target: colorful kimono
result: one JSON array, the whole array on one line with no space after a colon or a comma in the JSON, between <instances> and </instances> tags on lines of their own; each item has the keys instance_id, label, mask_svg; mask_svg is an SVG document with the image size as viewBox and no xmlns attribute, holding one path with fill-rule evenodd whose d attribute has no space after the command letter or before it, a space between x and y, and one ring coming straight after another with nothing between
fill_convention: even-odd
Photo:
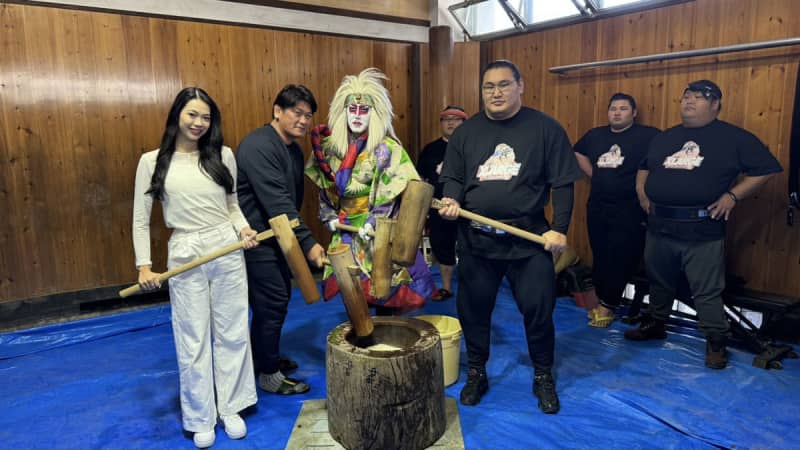
<instances>
[{"instance_id":1,"label":"colorful kimono","mask_svg":"<svg viewBox=\"0 0 800 450\"><path fill-rule=\"evenodd\" d=\"M375 227L375 217L397 217L400 197L409 180L420 179L409 156L399 143L387 136L376 149L366 150L367 134L363 134L356 142L350 144L344 156L335 154L329 143L330 129L321 124L312 131L313 150L305 169L306 176L320 188L320 219L325 223L338 219L340 223L361 227L368 223ZM329 249L343 243L350 245L355 260L362 272L362 286L368 304L398 308L406 311L420 308L432 294L434 286L432 277L420 251L413 266L406 268L393 264L390 296L383 300L370 296L370 275L372 271L372 240L365 241L356 233L337 231L333 235ZM328 300L337 294L339 290L331 266L326 266L324 274L324 298Z\"/></svg>"}]
</instances>

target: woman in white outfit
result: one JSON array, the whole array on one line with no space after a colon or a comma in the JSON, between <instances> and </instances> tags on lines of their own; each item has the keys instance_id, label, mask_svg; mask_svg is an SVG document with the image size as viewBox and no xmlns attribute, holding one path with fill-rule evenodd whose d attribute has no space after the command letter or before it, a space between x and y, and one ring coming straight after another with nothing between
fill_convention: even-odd
<instances>
[{"instance_id":1,"label":"woman in white outfit","mask_svg":"<svg viewBox=\"0 0 800 450\"><path fill-rule=\"evenodd\" d=\"M151 271L150 244L150 221L153 199L161 200L165 224L173 230L168 246L168 268L176 267L241 239L247 249L258 245L255 234L240 211L235 190L236 163L231 149L223 146L220 112L213 100L201 88L185 88L177 96L169 113L160 148L141 155L136 174L133 221L133 236L139 285L146 290L159 288L158 273ZM230 439L242 439L246 434L246 426L239 412L257 402L248 327L248 290L243 254L237 251L171 278L169 284L173 330L179 369L181 407L183 428L194 433L194 443L199 448L211 447L215 440L215 427L219 417Z\"/></svg>"}]
</instances>

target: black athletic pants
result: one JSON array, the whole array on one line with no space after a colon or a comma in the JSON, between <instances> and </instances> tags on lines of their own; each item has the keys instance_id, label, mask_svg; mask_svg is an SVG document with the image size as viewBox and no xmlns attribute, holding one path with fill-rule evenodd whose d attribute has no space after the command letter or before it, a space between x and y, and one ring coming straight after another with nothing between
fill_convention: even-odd
<instances>
[{"instance_id":1,"label":"black athletic pants","mask_svg":"<svg viewBox=\"0 0 800 450\"><path fill-rule=\"evenodd\" d=\"M612 310L619 306L626 284L639 269L642 258L646 230L643 224L645 216L638 204L619 204L596 202L592 201L587 206L587 225L590 244L593 256L592 280L602 305Z\"/></svg>"},{"instance_id":2,"label":"black athletic pants","mask_svg":"<svg viewBox=\"0 0 800 450\"><path fill-rule=\"evenodd\" d=\"M650 303L650 315L656 319L666 321L669 317L681 278L685 274L694 303L693 307L697 313L700 330L708 337L719 337L727 335L729 327L721 294L725 286L725 272L724 239L709 241L690 241L680 240L657 233L648 232L645 253L645 261L649 281Z\"/></svg>"},{"instance_id":3,"label":"black athletic pants","mask_svg":"<svg viewBox=\"0 0 800 450\"><path fill-rule=\"evenodd\" d=\"M491 316L496 303L498 291L503 277L508 279L514 298L523 317L529 355L537 371L549 370L553 367L555 334L552 316L555 303L555 281L554 268L551 254L542 249L529 258L510 260L487 259L464 251L459 252L459 261L457 268L459 288L457 294L457 307L467 349L469 367L483 368L489 359L490 349Z\"/></svg>"},{"instance_id":4,"label":"black athletic pants","mask_svg":"<svg viewBox=\"0 0 800 450\"><path fill-rule=\"evenodd\" d=\"M428 221L429 235L430 246L437 262L444 265L453 266L456 264L455 250L456 238L458 231L458 225L457 221L446 220L440 217L437 211L431 211Z\"/></svg>"},{"instance_id":5,"label":"black athletic pants","mask_svg":"<svg viewBox=\"0 0 800 450\"><path fill-rule=\"evenodd\" d=\"M291 295L291 278L286 264L281 261L247 261L247 267L249 302L253 313L250 334L253 357L257 372L269 374L279 371L279 350L282 327L288 310L288 305Z\"/></svg>"}]
</instances>

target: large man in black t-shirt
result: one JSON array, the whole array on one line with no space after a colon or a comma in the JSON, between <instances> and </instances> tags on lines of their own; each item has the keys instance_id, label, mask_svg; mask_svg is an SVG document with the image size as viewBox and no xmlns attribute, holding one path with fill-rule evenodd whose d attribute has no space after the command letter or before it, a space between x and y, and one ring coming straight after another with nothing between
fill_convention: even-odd
<instances>
[{"instance_id":1,"label":"large man in black t-shirt","mask_svg":"<svg viewBox=\"0 0 800 450\"><path fill-rule=\"evenodd\" d=\"M439 180L442 168L444 156L449 139L457 128L466 120L467 116L462 107L455 105L448 105L440 114L442 136L424 147L420 155L417 165L417 170L421 178L434 186L434 197L441 198L443 190L443 185ZM427 220L431 249L439 265L442 282L442 287L430 298L435 301L442 301L452 296L452 278L456 262L455 247L457 228L455 222L445 220L438 214L432 211Z\"/></svg>"},{"instance_id":2,"label":"large man in black t-shirt","mask_svg":"<svg viewBox=\"0 0 800 450\"><path fill-rule=\"evenodd\" d=\"M552 374L555 335L552 315L555 304L555 274L551 252L560 253L566 247L566 235L573 205L573 182L582 177L564 129L552 118L538 111L521 106L521 97L524 87L518 68L510 61L500 60L489 64L483 73L481 90L485 108L458 128L450 140L445 157L441 179L444 183L442 217L456 219L460 208L493 218L544 236L546 244L542 246L469 221L460 220L457 241L459 290L456 297L459 317L464 332L469 366L468 378L460 396L463 405L476 405L489 388L485 367L490 351L491 314L494 308L498 289L504 276L508 279L516 302L523 315L529 355L534 365L533 391L538 399L538 406L544 413L557 413L560 407ZM544 215L544 208L553 190L553 221L549 225Z\"/></svg>"},{"instance_id":3,"label":"large man in black t-shirt","mask_svg":"<svg viewBox=\"0 0 800 450\"><path fill-rule=\"evenodd\" d=\"M574 146L579 166L591 180L591 191L587 205L587 228L593 256L593 267L592 280L601 303L590 311L590 327L608 327L613 320L627 282L635 273L639 266L644 248L646 216L640 208L635 189L635 179L639 165L644 158L651 139L660 132L657 128L635 124L637 112L635 99L628 94L616 93L610 98L608 106L608 125L589 130Z\"/></svg>"},{"instance_id":4,"label":"large man in black t-shirt","mask_svg":"<svg viewBox=\"0 0 800 450\"><path fill-rule=\"evenodd\" d=\"M759 139L745 130L717 119L721 106L722 92L716 84L708 80L700 80L687 85L680 103L682 123L659 134L652 141L647 155L637 175L637 192L643 209L649 212L645 258L650 288L650 318L642 322L640 328L626 331L625 338L637 341L666 338L664 323L669 317L681 277L685 275L699 320L700 329L706 336L706 367L722 370L727 364L726 340L729 330L721 294L725 286L724 248L725 224L737 203L755 192L772 176L782 170L779 163ZM744 177L735 181L742 172Z\"/></svg>"}]
</instances>

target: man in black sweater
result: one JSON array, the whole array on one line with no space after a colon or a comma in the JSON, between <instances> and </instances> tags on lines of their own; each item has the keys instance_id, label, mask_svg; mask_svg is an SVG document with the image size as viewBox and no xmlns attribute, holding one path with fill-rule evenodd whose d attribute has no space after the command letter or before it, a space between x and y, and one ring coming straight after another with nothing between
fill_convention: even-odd
<instances>
[{"instance_id":1,"label":"man in black sweater","mask_svg":"<svg viewBox=\"0 0 800 450\"><path fill-rule=\"evenodd\" d=\"M295 234L308 260L319 268L323 265L324 250L314 239L299 214L304 194L304 154L296 140L305 135L317 106L313 94L304 85L287 85L278 94L273 105L273 120L268 124L253 131L241 142L236 155L238 168L237 189L240 206L250 225L259 232L269 228L268 219L285 213L289 219L301 219L300 226L295 229ZM281 394L295 394L310 390L309 384L285 376L282 372L279 350L281 330L286 316L291 293L290 271L277 242L272 239L246 253L249 295L249 300L253 313L251 328L251 342L258 378L258 386L266 391ZM283 369L296 367L296 363L289 361Z\"/></svg>"}]
</instances>

